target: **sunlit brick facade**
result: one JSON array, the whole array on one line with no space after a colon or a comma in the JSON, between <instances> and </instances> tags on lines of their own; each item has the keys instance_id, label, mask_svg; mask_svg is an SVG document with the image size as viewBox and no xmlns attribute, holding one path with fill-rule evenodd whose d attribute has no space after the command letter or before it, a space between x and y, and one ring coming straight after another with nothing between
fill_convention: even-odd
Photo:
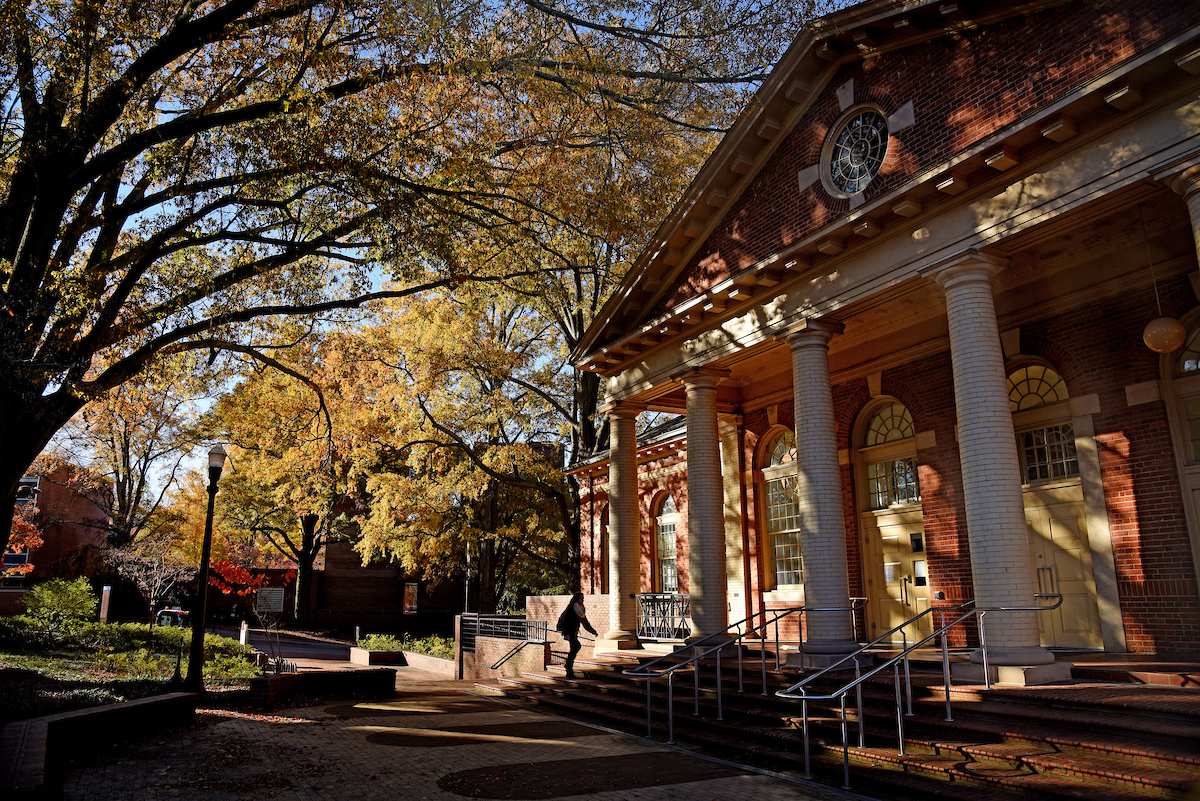
<instances>
[{"instance_id":1,"label":"sunlit brick facade","mask_svg":"<svg viewBox=\"0 0 1200 801\"><path fill-rule=\"evenodd\" d=\"M996 614L988 624L989 651L997 664L1044 665L1065 649L1189 652L1200 637L1200 427L1200 190L1200 4L1099 0L1074 3L864 3L820 20L798 39L681 199L574 354L577 365L606 376L609 411L624 425L609 457L574 467L583 491L583 589L609 610L612 647L631 647L637 626L627 595L661 591L656 516L665 495L672 497L678 591L692 597L692 637L711 633L764 610L798 604L844 606L857 596L869 600L852 633L848 615L808 615L806 638L813 650L840 653L928 609L974 599L983 606L1030 606L1038 594L1063 600L1056 612ZM1143 343L1143 327L1159 316L1180 321L1185 342L1161 354ZM646 411L682 414L678 426L631 441L634 419ZM624 494L617 542L610 502L619 481ZM723 582L710 572L724 562Z\"/></svg>"}]
</instances>

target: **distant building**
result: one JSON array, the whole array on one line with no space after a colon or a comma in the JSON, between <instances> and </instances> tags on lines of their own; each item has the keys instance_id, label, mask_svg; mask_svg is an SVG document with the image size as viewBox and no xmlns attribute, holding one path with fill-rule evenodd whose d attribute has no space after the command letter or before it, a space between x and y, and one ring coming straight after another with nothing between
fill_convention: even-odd
<instances>
[{"instance_id":1,"label":"distant building","mask_svg":"<svg viewBox=\"0 0 1200 801\"><path fill-rule=\"evenodd\" d=\"M104 570L102 551L106 544L104 524L107 520L105 513L95 501L69 488L71 471L80 469L70 465L61 464L45 475L22 478L17 498L17 505L35 504L38 510L35 521L41 531L43 544L35 549L18 553L5 553L3 559L5 568L32 563L34 569L25 575L0 577L0 615L20 614L25 610L20 598L30 586L50 578L91 577Z\"/></svg>"}]
</instances>

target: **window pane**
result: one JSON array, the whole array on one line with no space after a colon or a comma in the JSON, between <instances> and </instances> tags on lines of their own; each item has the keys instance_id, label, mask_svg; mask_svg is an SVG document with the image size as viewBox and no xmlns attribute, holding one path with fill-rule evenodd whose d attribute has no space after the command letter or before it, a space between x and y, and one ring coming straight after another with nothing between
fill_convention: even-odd
<instances>
[{"instance_id":1,"label":"window pane","mask_svg":"<svg viewBox=\"0 0 1200 801\"><path fill-rule=\"evenodd\" d=\"M1026 483L1053 478L1061 478L1078 475L1079 471L1073 431L1073 427L1069 423L1025 432L1019 436L1024 479Z\"/></svg>"},{"instance_id":2,"label":"window pane","mask_svg":"<svg viewBox=\"0 0 1200 801\"><path fill-rule=\"evenodd\" d=\"M920 502L920 496L915 456L901 459L867 465L868 493L872 509L882 509L894 505Z\"/></svg>"},{"instance_id":3,"label":"window pane","mask_svg":"<svg viewBox=\"0 0 1200 801\"><path fill-rule=\"evenodd\" d=\"M798 532L784 532L771 535L774 560L775 582L777 586L790 586L802 584L802 562Z\"/></svg>"},{"instance_id":4,"label":"window pane","mask_svg":"<svg viewBox=\"0 0 1200 801\"><path fill-rule=\"evenodd\" d=\"M674 513L661 515L658 519L657 526L656 546L658 561L659 592L676 592L678 588L675 533L676 527Z\"/></svg>"},{"instance_id":5,"label":"window pane","mask_svg":"<svg viewBox=\"0 0 1200 801\"><path fill-rule=\"evenodd\" d=\"M767 509L767 527L772 551L775 586L794 586L802 583L802 562L798 529L800 525L799 509L796 494L796 480L794 476L766 481Z\"/></svg>"}]
</instances>

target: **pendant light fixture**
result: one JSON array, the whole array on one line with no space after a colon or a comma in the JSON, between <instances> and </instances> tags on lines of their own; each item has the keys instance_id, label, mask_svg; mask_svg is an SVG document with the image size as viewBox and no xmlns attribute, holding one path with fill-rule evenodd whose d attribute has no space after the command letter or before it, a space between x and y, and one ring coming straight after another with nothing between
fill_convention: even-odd
<instances>
[{"instance_id":1,"label":"pendant light fixture","mask_svg":"<svg viewBox=\"0 0 1200 801\"><path fill-rule=\"evenodd\" d=\"M1148 348L1157 353L1169 353L1177 350L1185 343L1186 329L1176 318L1162 315L1161 302L1157 287L1153 261L1151 256L1142 206L1138 205L1139 214L1148 263L1152 279L1159 316L1148 323L1143 330L1142 340Z\"/></svg>"}]
</instances>

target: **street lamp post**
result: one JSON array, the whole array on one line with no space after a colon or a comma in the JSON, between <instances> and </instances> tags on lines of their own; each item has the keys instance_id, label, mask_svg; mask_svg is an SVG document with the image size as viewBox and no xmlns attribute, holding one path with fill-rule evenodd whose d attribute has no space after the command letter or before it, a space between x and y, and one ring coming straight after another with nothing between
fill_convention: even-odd
<instances>
[{"instance_id":1,"label":"street lamp post","mask_svg":"<svg viewBox=\"0 0 1200 801\"><path fill-rule=\"evenodd\" d=\"M197 593L198 606L193 617L192 638L189 657L189 666L184 688L188 692L202 693L204 690L202 672L204 652L204 636L207 601L207 587L209 574L213 521L216 495L218 491L218 483L226 458L226 453L222 446L217 444L209 452L209 482L207 490L209 496L199 572L199 581Z\"/></svg>"}]
</instances>

